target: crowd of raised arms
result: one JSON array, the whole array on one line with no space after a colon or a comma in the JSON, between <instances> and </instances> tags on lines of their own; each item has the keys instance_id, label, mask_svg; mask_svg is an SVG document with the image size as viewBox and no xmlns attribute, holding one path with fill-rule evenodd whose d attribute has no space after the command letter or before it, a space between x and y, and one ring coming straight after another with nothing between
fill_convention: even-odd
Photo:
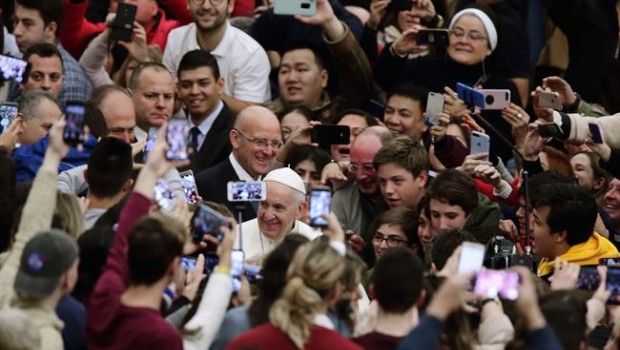
<instances>
[{"instance_id":1,"label":"crowd of raised arms","mask_svg":"<svg viewBox=\"0 0 620 350\"><path fill-rule=\"evenodd\" d=\"M520 349L543 350L620 349L620 0L0 0L0 74L0 350L44 349L329 350L333 349L404 350Z\"/></svg>"}]
</instances>

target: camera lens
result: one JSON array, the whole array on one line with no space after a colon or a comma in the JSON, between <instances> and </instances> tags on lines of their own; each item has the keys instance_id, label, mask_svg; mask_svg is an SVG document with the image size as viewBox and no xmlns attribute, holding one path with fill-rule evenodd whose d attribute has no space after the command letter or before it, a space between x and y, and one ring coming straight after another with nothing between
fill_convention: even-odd
<instances>
[{"instance_id":1,"label":"camera lens","mask_svg":"<svg viewBox=\"0 0 620 350\"><path fill-rule=\"evenodd\" d=\"M494 96L490 95L488 95L485 97L485 101L487 105L493 104L494 102Z\"/></svg>"}]
</instances>

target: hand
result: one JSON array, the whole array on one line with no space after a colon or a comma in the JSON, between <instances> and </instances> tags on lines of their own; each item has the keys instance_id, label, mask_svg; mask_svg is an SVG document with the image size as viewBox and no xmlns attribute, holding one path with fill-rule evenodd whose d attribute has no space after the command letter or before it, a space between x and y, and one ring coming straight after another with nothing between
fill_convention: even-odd
<instances>
[{"instance_id":1,"label":"hand","mask_svg":"<svg viewBox=\"0 0 620 350\"><path fill-rule=\"evenodd\" d=\"M56 155L61 159L65 157L68 153L70 149L69 145L64 142L63 135L66 125L65 117L64 116L53 125L49 132L49 143L47 151Z\"/></svg>"},{"instance_id":2,"label":"hand","mask_svg":"<svg viewBox=\"0 0 620 350\"><path fill-rule=\"evenodd\" d=\"M493 165L485 164L480 164L474 168L473 172L473 176L479 179L488 184L492 185L494 188L499 186L502 180L501 175Z\"/></svg>"},{"instance_id":3,"label":"hand","mask_svg":"<svg viewBox=\"0 0 620 350\"><path fill-rule=\"evenodd\" d=\"M330 213L322 215L323 218L327 220L328 226L322 231L326 236L330 238L330 241L339 242L345 242L345 234L337 218L334 213Z\"/></svg>"},{"instance_id":4,"label":"hand","mask_svg":"<svg viewBox=\"0 0 620 350\"><path fill-rule=\"evenodd\" d=\"M242 274L240 278L241 283L241 287L237 292L232 298L233 305L236 307L250 305L252 301L251 291L249 282L246 275Z\"/></svg>"},{"instance_id":5,"label":"hand","mask_svg":"<svg viewBox=\"0 0 620 350\"><path fill-rule=\"evenodd\" d=\"M520 275L520 282L518 290L519 292L519 296L515 303L515 310L523 317L526 322L527 329L531 332L542 328L546 325L546 321L541 311L538 303L538 299L535 286L533 280L532 273L526 268L522 266L517 266L510 269Z\"/></svg>"},{"instance_id":6,"label":"hand","mask_svg":"<svg viewBox=\"0 0 620 350\"><path fill-rule=\"evenodd\" d=\"M144 27L139 24L138 22L134 22L133 29L132 38L130 42L119 41L118 44L126 49L133 58L138 61L146 61L147 41L147 36Z\"/></svg>"},{"instance_id":7,"label":"hand","mask_svg":"<svg viewBox=\"0 0 620 350\"><path fill-rule=\"evenodd\" d=\"M350 246L356 253L361 254L366 244L363 238L362 237L351 230L347 230L346 234L347 238L347 242Z\"/></svg>"},{"instance_id":8,"label":"hand","mask_svg":"<svg viewBox=\"0 0 620 350\"><path fill-rule=\"evenodd\" d=\"M339 163L335 162L336 163L329 163L325 165L322 171L321 176L321 183L326 185L333 181L347 181L348 179L343 173Z\"/></svg>"},{"instance_id":9,"label":"hand","mask_svg":"<svg viewBox=\"0 0 620 350\"><path fill-rule=\"evenodd\" d=\"M410 12L414 16L424 20L429 20L435 17L436 13L433 3L429 0L413 0L413 6Z\"/></svg>"},{"instance_id":10,"label":"hand","mask_svg":"<svg viewBox=\"0 0 620 350\"><path fill-rule=\"evenodd\" d=\"M366 26L376 31L384 16L385 16L387 7L392 0L372 0L370 7L370 16L367 22L366 21Z\"/></svg>"},{"instance_id":11,"label":"hand","mask_svg":"<svg viewBox=\"0 0 620 350\"><path fill-rule=\"evenodd\" d=\"M23 118L21 114L18 114L11 123L8 127L0 136L0 147L4 147L8 152L14 151L17 141L18 135L22 132L23 126Z\"/></svg>"},{"instance_id":12,"label":"hand","mask_svg":"<svg viewBox=\"0 0 620 350\"><path fill-rule=\"evenodd\" d=\"M197 259L193 271L187 271L186 276L185 283L185 287L182 294L190 301L194 301L201 282L206 276L204 273L205 258L203 254L200 254Z\"/></svg>"},{"instance_id":13,"label":"hand","mask_svg":"<svg viewBox=\"0 0 620 350\"><path fill-rule=\"evenodd\" d=\"M484 160L488 155L487 153L480 153L466 156L462 165L455 169L471 176L475 176L475 169L480 165L487 165L491 166L492 164L491 162Z\"/></svg>"},{"instance_id":14,"label":"hand","mask_svg":"<svg viewBox=\"0 0 620 350\"><path fill-rule=\"evenodd\" d=\"M450 123L450 118L448 114L444 113L440 113L437 118L437 123L430 128L430 133L432 137L433 142L438 142L442 140L446 136L447 132L447 128Z\"/></svg>"},{"instance_id":15,"label":"hand","mask_svg":"<svg viewBox=\"0 0 620 350\"><path fill-rule=\"evenodd\" d=\"M459 99L457 93L450 88L447 85L444 89L444 107L443 112L458 120L463 117L470 112L470 111L465 102Z\"/></svg>"},{"instance_id":16,"label":"hand","mask_svg":"<svg viewBox=\"0 0 620 350\"><path fill-rule=\"evenodd\" d=\"M313 127L317 125L321 125L321 122L315 121L311 121L308 125L301 127L293 131L290 135L286 143L293 145L291 146L310 145L311 143L311 138Z\"/></svg>"},{"instance_id":17,"label":"hand","mask_svg":"<svg viewBox=\"0 0 620 350\"><path fill-rule=\"evenodd\" d=\"M554 92L558 93L562 102L563 107L566 108L572 105L576 102L577 97L576 97L572 88L565 80L557 76L553 76L542 79L542 86Z\"/></svg>"},{"instance_id":18,"label":"hand","mask_svg":"<svg viewBox=\"0 0 620 350\"><path fill-rule=\"evenodd\" d=\"M414 52L419 46L416 41L417 35L419 31L422 27L419 25L414 25L413 27L405 31L394 41L392 45L392 49L395 53L399 55L408 54Z\"/></svg>"},{"instance_id":19,"label":"hand","mask_svg":"<svg viewBox=\"0 0 620 350\"><path fill-rule=\"evenodd\" d=\"M611 291L607 290L606 278L607 276L607 266L598 266L597 268L600 278L600 282L599 286L592 296L592 298L597 300L604 304L605 304L611 295Z\"/></svg>"},{"instance_id":20,"label":"hand","mask_svg":"<svg viewBox=\"0 0 620 350\"><path fill-rule=\"evenodd\" d=\"M511 220L500 220L499 225L499 230L503 232L508 239L512 240L516 244L518 245L519 241L519 234L518 229L514 222Z\"/></svg>"},{"instance_id":21,"label":"hand","mask_svg":"<svg viewBox=\"0 0 620 350\"><path fill-rule=\"evenodd\" d=\"M512 103L508 107L502 111L502 118L510 124L512 129L512 133L515 140L515 144L517 148L521 148L523 144L524 139L527 132L527 127L530 120L530 116L520 107Z\"/></svg>"},{"instance_id":22,"label":"hand","mask_svg":"<svg viewBox=\"0 0 620 350\"><path fill-rule=\"evenodd\" d=\"M555 262L555 267L553 275L550 277L551 285L551 289L554 290L575 289L577 285L577 281L579 274L580 270L580 266L577 264L566 262L561 261L559 257L556 257Z\"/></svg>"},{"instance_id":23,"label":"hand","mask_svg":"<svg viewBox=\"0 0 620 350\"><path fill-rule=\"evenodd\" d=\"M426 311L427 314L435 317L440 320L444 320L453 312L459 309L463 303L476 299L475 296L469 290L471 280L473 276L473 272L468 274L453 275L446 278L441 286L434 296Z\"/></svg>"},{"instance_id":24,"label":"hand","mask_svg":"<svg viewBox=\"0 0 620 350\"><path fill-rule=\"evenodd\" d=\"M100 36L102 43L107 45L109 42L111 32L111 28L109 25L114 22L115 16L116 18L116 13L109 13L106 17L105 24L106 22L106 26L104 30L100 35Z\"/></svg>"},{"instance_id":25,"label":"hand","mask_svg":"<svg viewBox=\"0 0 620 350\"><path fill-rule=\"evenodd\" d=\"M537 87L536 90L531 93L533 109L537 117L542 120L549 122L553 122L553 109L549 108L542 108L538 107L539 101L539 92L545 91L542 87Z\"/></svg>"},{"instance_id":26,"label":"hand","mask_svg":"<svg viewBox=\"0 0 620 350\"><path fill-rule=\"evenodd\" d=\"M547 140L541 137L538 131L538 125L541 123L537 122L533 123L528 126L528 131L525 137L523 147L523 155L526 160L530 161L534 161L538 159L538 155L543 149L547 142Z\"/></svg>"},{"instance_id":27,"label":"hand","mask_svg":"<svg viewBox=\"0 0 620 350\"><path fill-rule=\"evenodd\" d=\"M194 213L191 211L187 202L183 197L180 198L176 199L177 203L170 215L180 221L186 228L186 235L189 236L190 231L191 219Z\"/></svg>"},{"instance_id":28,"label":"hand","mask_svg":"<svg viewBox=\"0 0 620 350\"><path fill-rule=\"evenodd\" d=\"M323 30L328 38L332 38L337 35L337 32L344 31L344 27L340 22L335 15L331 6L328 0L317 0L316 11L315 15L311 16L307 16L295 15L294 18L299 21L308 25L321 26ZM333 29L336 32L332 32Z\"/></svg>"},{"instance_id":29,"label":"hand","mask_svg":"<svg viewBox=\"0 0 620 350\"><path fill-rule=\"evenodd\" d=\"M219 258L219 263L226 267L231 267L231 255L234 245L238 228L234 219L229 218L229 223L233 227L232 231L228 225L224 225L220 227L221 232L223 233L224 237L221 242L219 242L217 250L217 254Z\"/></svg>"},{"instance_id":30,"label":"hand","mask_svg":"<svg viewBox=\"0 0 620 350\"><path fill-rule=\"evenodd\" d=\"M610 147L604 142L600 144L595 143L591 141L587 142L587 146L594 152L599 155L599 156L603 161L608 162L611 156L612 151Z\"/></svg>"}]
</instances>

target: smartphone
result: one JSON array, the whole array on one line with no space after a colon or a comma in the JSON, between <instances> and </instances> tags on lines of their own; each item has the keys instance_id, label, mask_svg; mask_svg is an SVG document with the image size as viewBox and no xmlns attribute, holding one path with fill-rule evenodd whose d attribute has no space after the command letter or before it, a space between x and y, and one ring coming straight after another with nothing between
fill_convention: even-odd
<instances>
[{"instance_id":1,"label":"smartphone","mask_svg":"<svg viewBox=\"0 0 620 350\"><path fill-rule=\"evenodd\" d=\"M485 298L495 298L500 297L509 300L516 300L519 295L518 289L519 285L519 275L517 272L508 270L480 270L477 275L474 286L474 293Z\"/></svg>"},{"instance_id":2,"label":"smartphone","mask_svg":"<svg viewBox=\"0 0 620 350\"><path fill-rule=\"evenodd\" d=\"M388 5L386 9L386 12L394 12L409 11L411 10L413 5L411 0L392 0Z\"/></svg>"},{"instance_id":3,"label":"smartphone","mask_svg":"<svg viewBox=\"0 0 620 350\"><path fill-rule=\"evenodd\" d=\"M244 265L243 267L243 271L247 278L249 283L255 283L259 280L262 279L262 269L260 266L250 265Z\"/></svg>"},{"instance_id":4,"label":"smartphone","mask_svg":"<svg viewBox=\"0 0 620 350\"><path fill-rule=\"evenodd\" d=\"M192 218L192 239L195 243L202 242L204 235L208 234L214 236L218 241L222 241L224 236L220 229L221 226L230 224L225 217L205 204L200 204L196 210Z\"/></svg>"},{"instance_id":5,"label":"smartphone","mask_svg":"<svg viewBox=\"0 0 620 350\"><path fill-rule=\"evenodd\" d=\"M479 272L483 266L483 262L485 253L485 246L482 244L471 242L463 242L461 246L461 250L459 260L458 268L457 272L460 274L474 272Z\"/></svg>"},{"instance_id":6,"label":"smartphone","mask_svg":"<svg viewBox=\"0 0 620 350\"><path fill-rule=\"evenodd\" d=\"M189 170L178 173L180 174L182 185L186 200L188 204L196 204L198 195L197 188L194 175L192 170Z\"/></svg>"},{"instance_id":7,"label":"smartphone","mask_svg":"<svg viewBox=\"0 0 620 350\"><path fill-rule=\"evenodd\" d=\"M328 145L337 144L346 145L350 143L350 130L349 126L343 125L316 125L312 127L311 142L316 143L323 145Z\"/></svg>"},{"instance_id":8,"label":"smartphone","mask_svg":"<svg viewBox=\"0 0 620 350\"><path fill-rule=\"evenodd\" d=\"M509 106L511 99L511 94L510 90L505 89L501 90L485 89L481 89L477 90L484 95L484 110L502 110Z\"/></svg>"},{"instance_id":9,"label":"smartphone","mask_svg":"<svg viewBox=\"0 0 620 350\"><path fill-rule=\"evenodd\" d=\"M207 253L203 256L205 256L205 265L204 269L206 274L210 275L218 264L219 262L219 256L215 253Z\"/></svg>"},{"instance_id":10,"label":"smartphone","mask_svg":"<svg viewBox=\"0 0 620 350\"><path fill-rule=\"evenodd\" d=\"M602 144L603 140L601 132L598 124L594 123L588 123L588 127L591 135L592 141L597 144Z\"/></svg>"},{"instance_id":11,"label":"smartphone","mask_svg":"<svg viewBox=\"0 0 620 350\"><path fill-rule=\"evenodd\" d=\"M183 268L188 272L190 272L194 270L197 260L196 258L188 256L182 256L180 260L180 263Z\"/></svg>"},{"instance_id":12,"label":"smartphone","mask_svg":"<svg viewBox=\"0 0 620 350\"><path fill-rule=\"evenodd\" d=\"M444 95L441 93L430 92L428 95L427 100L425 115L425 121L428 126L432 126L437 124L437 119L439 114L443 112L445 100Z\"/></svg>"},{"instance_id":13,"label":"smartphone","mask_svg":"<svg viewBox=\"0 0 620 350\"><path fill-rule=\"evenodd\" d=\"M603 258L599 259L599 265L606 266L620 266L620 258Z\"/></svg>"},{"instance_id":14,"label":"smartphone","mask_svg":"<svg viewBox=\"0 0 620 350\"><path fill-rule=\"evenodd\" d=\"M445 29L423 29L418 32L416 39L417 44L422 45L434 46L439 47L445 47L449 46L449 30Z\"/></svg>"},{"instance_id":15,"label":"smartphone","mask_svg":"<svg viewBox=\"0 0 620 350\"><path fill-rule=\"evenodd\" d=\"M0 68L2 75L2 81L14 81L18 83L23 83L26 79L28 67L28 62L24 60L4 55L0 55Z\"/></svg>"},{"instance_id":16,"label":"smartphone","mask_svg":"<svg viewBox=\"0 0 620 350\"><path fill-rule=\"evenodd\" d=\"M228 182L227 187L227 197L228 201L232 202L255 201L262 201L266 199L266 184L263 182Z\"/></svg>"},{"instance_id":17,"label":"smartphone","mask_svg":"<svg viewBox=\"0 0 620 350\"><path fill-rule=\"evenodd\" d=\"M232 251L231 258L231 274L233 281L233 294L239 291L241 287L241 276L243 272L244 262L244 251L236 249Z\"/></svg>"},{"instance_id":18,"label":"smartphone","mask_svg":"<svg viewBox=\"0 0 620 350\"><path fill-rule=\"evenodd\" d=\"M474 107L485 108L485 96L478 90L461 83L457 83L456 89L458 98L463 101L470 107Z\"/></svg>"},{"instance_id":19,"label":"smartphone","mask_svg":"<svg viewBox=\"0 0 620 350\"><path fill-rule=\"evenodd\" d=\"M555 92L542 91L538 93L538 108L551 108L555 110L562 110L563 108L561 100L559 94Z\"/></svg>"},{"instance_id":20,"label":"smartphone","mask_svg":"<svg viewBox=\"0 0 620 350\"><path fill-rule=\"evenodd\" d=\"M169 148L166 154L166 159L171 160L179 161L182 160L187 160L189 156L188 145L188 139L189 127L186 121L182 120L170 120L167 127L166 134L166 138Z\"/></svg>"},{"instance_id":21,"label":"smartphone","mask_svg":"<svg viewBox=\"0 0 620 350\"><path fill-rule=\"evenodd\" d=\"M116 16L114 20L110 26L111 28L110 39L116 41L120 41L129 42L132 40L133 26L135 19L137 11L137 6L123 2L119 2L117 7Z\"/></svg>"},{"instance_id":22,"label":"smartphone","mask_svg":"<svg viewBox=\"0 0 620 350\"><path fill-rule=\"evenodd\" d=\"M66 125L63 134L64 141L69 145L74 146L85 141L84 134L84 122L85 106L84 102L78 101L68 101L66 105L65 115Z\"/></svg>"},{"instance_id":23,"label":"smartphone","mask_svg":"<svg viewBox=\"0 0 620 350\"><path fill-rule=\"evenodd\" d=\"M6 132L9 127L16 117L18 112L18 107L17 103L8 102L0 103L0 134Z\"/></svg>"},{"instance_id":24,"label":"smartphone","mask_svg":"<svg viewBox=\"0 0 620 350\"><path fill-rule=\"evenodd\" d=\"M562 131L558 125L552 122L548 123L542 123L538 125L538 131L541 137L546 138L550 137L559 138L563 135Z\"/></svg>"},{"instance_id":25,"label":"smartphone","mask_svg":"<svg viewBox=\"0 0 620 350\"><path fill-rule=\"evenodd\" d=\"M620 304L620 267L608 267L607 271L606 286L606 290L612 292L607 302L609 304L613 304L615 305Z\"/></svg>"},{"instance_id":26,"label":"smartphone","mask_svg":"<svg viewBox=\"0 0 620 350\"><path fill-rule=\"evenodd\" d=\"M175 206L174 199L172 193L166 181L162 179L158 179L154 188L154 192L153 196L154 200L161 209L166 212L171 213Z\"/></svg>"},{"instance_id":27,"label":"smartphone","mask_svg":"<svg viewBox=\"0 0 620 350\"><path fill-rule=\"evenodd\" d=\"M291 15L314 16L316 13L316 0L275 0L274 8L274 14L279 15Z\"/></svg>"},{"instance_id":28,"label":"smartphone","mask_svg":"<svg viewBox=\"0 0 620 350\"><path fill-rule=\"evenodd\" d=\"M142 162L145 163L148 157L148 155L153 148L155 144L157 136L158 130L157 128L153 127L152 126L149 130L146 141L145 146L143 151Z\"/></svg>"},{"instance_id":29,"label":"smartphone","mask_svg":"<svg viewBox=\"0 0 620 350\"><path fill-rule=\"evenodd\" d=\"M327 227L328 223L326 219L321 216L330 212L332 191L328 188L315 188L310 191L310 208L309 210L310 226L317 227Z\"/></svg>"},{"instance_id":30,"label":"smartphone","mask_svg":"<svg viewBox=\"0 0 620 350\"><path fill-rule=\"evenodd\" d=\"M596 267L592 266L582 266L579 273L576 286L579 289L591 291L595 291L599 287L600 283L600 276Z\"/></svg>"},{"instance_id":31,"label":"smartphone","mask_svg":"<svg viewBox=\"0 0 620 350\"><path fill-rule=\"evenodd\" d=\"M490 136L486 134L472 130L470 138L470 155L482 153L487 153L487 157L484 160L488 161L489 158L488 155L490 151Z\"/></svg>"}]
</instances>

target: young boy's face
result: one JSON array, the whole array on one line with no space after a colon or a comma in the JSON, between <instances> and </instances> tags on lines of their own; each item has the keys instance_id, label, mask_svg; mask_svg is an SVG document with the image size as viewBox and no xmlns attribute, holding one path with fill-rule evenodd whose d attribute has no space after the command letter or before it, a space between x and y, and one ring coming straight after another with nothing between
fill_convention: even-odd
<instances>
[{"instance_id":1,"label":"young boy's face","mask_svg":"<svg viewBox=\"0 0 620 350\"><path fill-rule=\"evenodd\" d=\"M427 128L424 123L423 112L421 108L420 102L407 97L396 95L391 96L387 102L384 114L384 120L386 125L395 136L402 135L408 136L417 141L421 139L424 132Z\"/></svg>"},{"instance_id":2,"label":"young boy's face","mask_svg":"<svg viewBox=\"0 0 620 350\"><path fill-rule=\"evenodd\" d=\"M405 169L394 163L387 163L378 166L378 176L381 192L385 201L391 208L401 206L405 206L411 208L415 208L424 194L424 188L427 178L425 173L420 174L416 179L413 174Z\"/></svg>"}]
</instances>

